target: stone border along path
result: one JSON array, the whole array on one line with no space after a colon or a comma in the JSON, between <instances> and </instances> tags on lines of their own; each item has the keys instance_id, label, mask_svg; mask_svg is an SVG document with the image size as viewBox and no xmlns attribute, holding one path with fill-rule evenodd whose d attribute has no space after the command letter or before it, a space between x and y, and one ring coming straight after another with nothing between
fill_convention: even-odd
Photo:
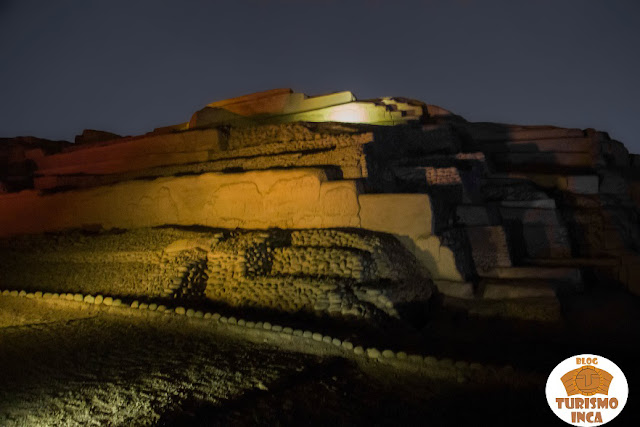
<instances>
[{"instance_id":1,"label":"stone border along path","mask_svg":"<svg viewBox=\"0 0 640 427\"><path fill-rule=\"evenodd\" d=\"M472 379L478 382L489 381L502 383L539 384L545 379L539 374L517 370L510 365L485 365L463 361L455 361L449 358L438 359L433 356L425 356L387 349L381 351L374 347L366 347L308 330L295 329L267 322L256 322L229 316L187 308L181 306L169 307L165 305L134 300L129 304L124 303L121 299L99 294L95 296L75 293L30 292L6 289L0 292L0 296L22 297L30 299L43 299L58 300L76 303L92 304L109 310L109 313L118 313L110 309L128 310L132 313L142 310L168 315L172 314L189 318L207 320L220 324L256 329L264 333L268 331L304 339L309 339L339 349L349 357L358 356L355 360L370 359L401 369L418 369L429 377L440 378L455 378L459 383Z\"/></svg>"}]
</instances>

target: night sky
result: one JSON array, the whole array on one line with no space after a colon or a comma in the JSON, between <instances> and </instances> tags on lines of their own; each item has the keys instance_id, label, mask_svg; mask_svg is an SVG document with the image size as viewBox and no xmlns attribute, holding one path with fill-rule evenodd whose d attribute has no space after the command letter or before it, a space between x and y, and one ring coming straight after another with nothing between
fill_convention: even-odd
<instances>
[{"instance_id":1,"label":"night sky","mask_svg":"<svg viewBox=\"0 0 640 427\"><path fill-rule=\"evenodd\" d=\"M414 98L449 109L469 120L525 124L544 124L604 130L636 152L640 152L640 130L636 130L640 109L640 2L636 0L538 0L358 1L340 0L118 1L60 0L56 1L0 0L0 136L33 135L46 138L71 140L86 127L128 135L144 133L156 127L187 121L193 112L213 101L271 88L286 87L312 95L351 89L359 99L396 95Z\"/></svg>"}]
</instances>

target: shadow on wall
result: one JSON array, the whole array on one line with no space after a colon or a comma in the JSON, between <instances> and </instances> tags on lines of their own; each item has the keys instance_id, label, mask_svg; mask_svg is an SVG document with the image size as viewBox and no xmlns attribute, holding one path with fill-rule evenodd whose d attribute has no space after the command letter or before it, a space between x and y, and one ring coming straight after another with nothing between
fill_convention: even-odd
<instances>
[{"instance_id":1,"label":"shadow on wall","mask_svg":"<svg viewBox=\"0 0 640 427\"><path fill-rule=\"evenodd\" d=\"M490 173L483 183L482 194L485 204L497 206L503 226L508 237L511 256L515 264L529 263L536 265L582 267L591 283L606 282L621 282L628 287L632 287L633 265L637 263L640 238L638 204L633 201L630 189L634 174L633 159L621 143L610 139L607 134L590 129L584 130L547 127L520 127L482 123L466 129L464 148L482 151L487 157Z\"/></svg>"},{"instance_id":2,"label":"shadow on wall","mask_svg":"<svg viewBox=\"0 0 640 427\"><path fill-rule=\"evenodd\" d=\"M621 144L601 132L538 126L516 126L488 123L451 122L438 118L435 123L373 130L377 143L365 145L368 175L366 191L372 193L427 193L431 200L433 238L403 240L429 267L435 277L439 277L439 269L457 269L465 280L473 279L494 268L527 265L588 266L588 262L577 265L571 258L602 258L617 259L628 266L610 268L601 265L592 268L600 281L606 277L628 283L630 277L628 257L638 257L638 207L633 202L629 188L631 166L628 153ZM455 256L455 266L444 266L441 255L444 250Z\"/></svg>"}]
</instances>

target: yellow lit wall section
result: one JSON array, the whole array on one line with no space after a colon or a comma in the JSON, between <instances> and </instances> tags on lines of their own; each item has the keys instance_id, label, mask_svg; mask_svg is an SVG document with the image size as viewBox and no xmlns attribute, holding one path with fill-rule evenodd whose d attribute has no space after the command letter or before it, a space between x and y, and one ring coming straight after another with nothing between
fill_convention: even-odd
<instances>
[{"instance_id":1,"label":"yellow lit wall section","mask_svg":"<svg viewBox=\"0 0 640 427\"><path fill-rule=\"evenodd\" d=\"M212 127L217 125L252 126L271 123L276 124L295 122L333 122L384 125L398 125L422 119L424 112L423 103L399 98L382 98L366 101L357 101L354 95L348 91L314 97L310 97L302 93L293 93L290 88L254 94L210 104L202 110L195 113L189 124L189 128L202 127Z\"/></svg>"},{"instance_id":2,"label":"yellow lit wall section","mask_svg":"<svg viewBox=\"0 0 640 427\"><path fill-rule=\"evenodd\" d=\"M332 107L328 113L327 121L335 122L356 123L366 123L371 121L370 115L367 109L360 105L347 105L349 104Z\"/></svg>"}]
</instances>

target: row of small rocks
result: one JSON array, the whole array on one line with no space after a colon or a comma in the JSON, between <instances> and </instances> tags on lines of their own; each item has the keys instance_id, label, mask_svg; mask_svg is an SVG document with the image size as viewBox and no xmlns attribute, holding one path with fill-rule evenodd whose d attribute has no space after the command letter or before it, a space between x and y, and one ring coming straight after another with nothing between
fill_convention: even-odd
<instances>
[{"instance_id":1,"label":"row of small rocks","mask_svg":"<svg viewBox=\"0 0 640 427\"><path fill-rule=\"evenodd\" d=\"M364 276L360 275L356 273L356 279L365 280L369 278L386 278L394 280L398 280L403 276L404 262L396 263L391 262L386 252L392 249L385 245L378 235L365 235L361 234L329 229L313 229L296 231L291 233L291 246L296 247L307 247L346 248L353 249L353 253L358 251L363 255L367 255L366 260L360 262L364 267L365 272Z\"/></svg>"},{"instance_id":2,"label":"row of small rocks","mask_svg":"<svg viewBox=\"0 0 640 427\"><path fill-rule=\"evenodd\" d=\"M27 292L23 290L20 291L16 290L3 290L1 295L6 296L10 296L31 298L55 299L87 303L99 305L113 306L115 307L124 305L123 301L119 298L105 297L101 295L94 296L90 295L85 295L78 293L59 293L43 292L39 291L35 292Z\"/></svg>"},{"instance_id":3,"label":"row of small rocks","mask_svg":"<svg viewBox=\"0 0 640 427\"><path fill-rule=\"evenodd\" d=\"M366 260L349 250L330 248L304 247L290 247L286 248L277 248L273 251L272 266L271 270L272 274L287 275L294 275L301 274L311 276L321 276L351 278L356 280L361 281L370 276L367 266Z\"/></svg>"},{"instance_id":4,"label":"row of small rocks","mask_svg":"<svg viewBox=\"0 0 640 427\"><path fill-rule=\"evenodd\" d=\"M330 315L339 314L343 316L351 316L369 318L371 314L367 307L359 303L355 296L345 289L336 288L336 289L328 291L317 296L314 305L314 311L325 311Z\"/></svg>"},{"instance_id":5,"label":"row of small rocks","mask_svg":"<svg viewBox=\"0 0 640 427\"><path fill-rule=\"evenodd\" d=\"M337 315L370 318L376 308L369 303L364 303L346 288L340 286L335 282L325 280L297 277L260 277L253 279L239 280L231 279L224 282L210 282L205 292L206 297L211 300L220 301L231 306L238 307L243 306L276 309L286 312L294 313L301 311L323 313L333 316ZM389 300L380 295L380 301L376 300L378 307L391 316L397 316L397 312L392 307L388 308Z\"/></svg>"},{"instance_id":6,"label":"row of small rocks","mask_svg":"<svg viewBox=\"0 0 640 427\"><path fill-rule=\"evenodd\" d=\"M227 235L225 239L219 241L215 247L211 250L216 251L235 253L239 253L245 251L253 246L263 244L275 236L273 232L269 231L252 231L250 232L234 231Z\"/></svg>"},{"instance_id":7,"label":"row of small rocks","mask_svg":"<svg viewBox=\"0 0 640 427\"><path fill-rule=\"evenodd\" d=\"M353 291L356 297L361 300L369 303L393 317L398 317L398 313L393 303L386 294L389 292L387 290L362 287L363 288L354 287Z\"/></svg>"},{"instance_id":8,"label":"row of small rocks","mask_svg":"<svg viewBox=\"0 0 640 427\"><path fill-rule=\"evenodd\" d=\"M232 306L262 307L294 312L302 311L369 318L376 311L380 310L393 318L398 316L392 302L384 295L366 295L350 291L345 295L342 289L332 292L327 291L336 290L341 278L362 283L377 278L380 272L384 278L395 277L393 268L379 236L334 230L300 230L289 233L257 232L233 232L218 239L206 255L198 251L184 250L179 253L165 253L162 259L158 280L163 283L161 296L178 299L203 297L224 302ZM315 287L312 282L333 281L332 289L327 289L323 286ZM298 286L296 280L308 281L310 286Z\"/></svg>"},{"instance_id":9,"label":"row of small rocks","mask_svg":"<svg viewBox=\"0 0 640 427\"><path fill-rule=\"evenodd\" d=\"M267 322L256 322L217 313L206 312L180 306L173 308L165 305L135 300L127 305L119 298L68 293L30 292L14 290L3 290L0 295L7 296L65 300L135 310L145 310L197 319L210 320L218 323L247 328L263 330L304 338L334 346L358 356L376 360L396 360L405 362L413 365L452 370L477 371L489 370L496 371L496 367L489 367L476 363L470 363L463 361L454 361L448 358L438 359L432 356L425 356L387 349L380 350L374 347L364 347L351 342L308 330L296 329ZM514 369L509 366L501 368L502 373L512 373Z\"/></svg>"},{"instance_id":10,"label":"row of small rocks","mask_svg":"<svg viewBox=\"0 0 640 427\"><path fill-rule=\"evenodd\" d=\"M162 283L164 297L181 298L179 299L189 298L193 299L203 297L205 289L207 284L208 276L205 270L207 263L200 251L193 250L181 251L176 257L164 257L160 266L159 278Z\"/></svg>"},{"instance_id":11,"label":"row of small rocks","mask_svg":"<svg viewBox=\"0 0 640 427\"><path fill-rule=\"evenodd\" d=\"M248 277L263 276L269 273L272 268L272 255L271 257L272 248L262 243L260 243L246 249L246 256L245 273Z\"/></svg>"},{"instance_id":12,"label":"row of small rocks","mask_svg":"<svg viewBox=\"0 0 640 427\"><path fill-rule=\"evenodd\" d=\"M309 311L317 297L323 290L306 284L303 279L295 278L280 278L258 277L254 279L244 279L240 280L232 279L222 282L209 282L205 292L207 298L216 301L220 301L232 306L242 306L275 309L287 312Z\"/></svg>"},{"instance_id":13,"label":"row of small rocks","mask_svg":"<svg viewBox=\"0 0 640 427\"><path fill-rule=\"evenodd\" d=\"M51 252L34 253L33 256L38 262L67 263L71 262L76 263L95 263L97 258L102 263L139 263L152 264L157 263L161 254L157 251L104 251L88 250L83 250L49 251Z\"/></svg>"},{"instance_id":14,"label":"row of small rocks","mask_svg":"<svg viewBox=\"0 0 640 427\"><path fill-rule=\"evenodd\" d=\"M372 253L380 249L382 245L379 239L375 236L368 236L336 230L328 229L313 229L309 230L304 230L296 231L291 233L291 246L309 246L332 247L341 247L358 249Z\"/></svg>"}]
</instances>

